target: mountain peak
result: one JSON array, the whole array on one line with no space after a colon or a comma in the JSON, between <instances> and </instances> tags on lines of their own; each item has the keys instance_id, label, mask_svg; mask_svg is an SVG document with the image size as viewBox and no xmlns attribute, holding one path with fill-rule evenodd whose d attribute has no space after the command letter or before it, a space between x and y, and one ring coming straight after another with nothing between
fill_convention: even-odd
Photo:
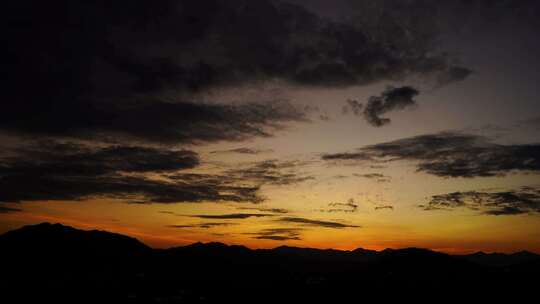
<instances>
[{"instance_id":1,"label":"mountain peak","mask_svg":"<svg viewBox=\"0 0 540 304\"><path fill-rule=\"evenodd\" d=\"M359 247L351 251L354 253L369 254L373 254L378 252L375 250L366 249L364 248Z\"/></svg>"},{"instance_id":2,"label":"mountain peak","mask_svg":"<svg viewBox=\"0 0 540 304\"><path fill-rule=\"evenodd\" d=\"M141 253L150 250L150 248L136 239L125 235L97 230L81 230L58 223L51 223L45 222L38 224L25 226L21 228L7 232L0 236L0 241L3 247L7 251L20 251L29 254L38 250L43 254L58 255L68 255L71 253L84 253L89 255L93 254L98 255L112 255Z\"/></svg>"}]
</instances>

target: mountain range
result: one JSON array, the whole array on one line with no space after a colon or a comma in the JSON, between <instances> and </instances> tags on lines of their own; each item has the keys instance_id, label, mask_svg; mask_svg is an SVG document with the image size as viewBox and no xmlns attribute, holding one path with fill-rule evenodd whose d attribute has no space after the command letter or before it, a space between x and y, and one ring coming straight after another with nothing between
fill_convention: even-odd
<instances>
[{"instance_id":1,"label":"mountain range","mask_svg":"<svg viewBox=\"0 0 540 304\"><path fill-rule=\"evenodd\" d=\"M467 255L452 255L419 248L391 249L376 251L359 248L349 251L282 246L271 249L252 249L242 246L230 246L220 243L200 243L166 249L153 249L131 237L97 230L85 231L58 224L42 223L10 231L0 236L0 256L3 265L0 274L0 298L7 299L1 303L25 303L36 300L57 302L164 303L271 302L284 301L321 302L358 301L362 299L396 300L407 299L423 300L508 298L514 300L521 298L525 299L535 291L540 273L540 255L526 251L509 254L480 252Z\"/></svg>"}]
</instances>

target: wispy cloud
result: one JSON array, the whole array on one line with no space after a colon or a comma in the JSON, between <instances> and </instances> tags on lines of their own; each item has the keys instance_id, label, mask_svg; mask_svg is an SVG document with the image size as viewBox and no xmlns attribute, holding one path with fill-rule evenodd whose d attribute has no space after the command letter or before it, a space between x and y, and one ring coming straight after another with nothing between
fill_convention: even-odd
<instances>
[{"instance_id":1,"label":"wispy cloud","mask_svg":"<svg viewBox=\"0 0 540 304\"><path fill-rule=\"evenodd\" d=\"M231 169L224 172L227 176L236 178L244 182L248 182L257 185L271 184L274 185L288 185L295 184L314 179L314 177L308 175L302 174L298 172L298 167L301 167L305 163L298 161L291 161L267 160L266 161L256 162L245 167L241 167L237 169Z\"/></svg>"},{"instance_id":2,"label":"wispy cloud","mask_svg":"<svg viewBox=\"0 0 540 304\"><path fill-rule=\"evenodd\" d=\"M233 214L229 214L209 215L204 214L202 215L185 215L185 216L204 219L244 219L253 218L266 217L270 217L277 216L274 214L269 214L249 213L237 213Z\"/></svg>"},{"instance_id":3,"label":"wispy cloud","mask_svg":"<svg viewBox=\"0 0 540 304\"><path fill-rule=\"evenodd\" d=\"M210 153L215 154L227 154L232 153L243 154L258 155L256 154L270 153L274 151L271 149L260 149L248 148L244 147L242 148L238 148L226 150L219 150L213 151Z\"/></svg>"},{"instance_id":4,"label":"wispy cloud","mask_svg":"<svg viewBox=\"0 0 540 304\"><path fill-rule=\"evenodd\" d=\"M443 133L424 135L387 142L364 147L359 149L355 152L330 154L322 155L324 160L337 162L341 161L380 162L388 162L402 160L418 161L416 170L437 176L448 177L459 177L498 176L506 174L512 171L531 171L536 172L540 171L540 144L522 144L506 145L493 143L486 137L453 132L443 132Z\"/></svg>"},{"instance_id":5,"label":"wispy cloud","mask_svg":"<svg viewBox=\"0 0 540 304\"><path fill-rule=\"evenodd\" d=\"M437 195L432 196L430 200L427 204L419 205L422 209L427 211L438 210L452 210L458 208L464 208L480 212L489 215L513 215L531 213L540 213L540 188L536 187L524 187L508 191L492 192L473 191L461 192L455 192Z\"/></svg>"},{"instance_id":6,"label":"wispy cloud","mask_svg":"<svg viewBox=\"0 0 540 304\"><path fill-rule=\"evenodd\" d=\"M328 221L320 220L316 220L299 217L284 217L277 220L281 222L300 224L302 225L313 226L328 228L342 229L343 228L360 228L361 226L345 224L343 223Z\"/></svg>"},{"instance_id":7,"label":"wispy cloud","mask_svg":"<svg viewBox=\"0 0 540 304\"><path fill-rule=\"evenodd\" d=\"M345 203L337 203L339 202L329 203L328 206L332 208L327 210L325 211L327 212L356 212L358 209L358 204L354 201L355 200L351 198Z\"/></svg>"},{"instance_id":8,"label":"wispy cloud","mask_svg":"<svg viewBox=\"0 0 540 304\"><path fill-rule=\"evenodd\" d=\"M237 223L225 222L206 222L208 223L188 224L168 225L165 227L174 228L195 228L208 229L216 227L221 227L226 226L237 225Z\"/></svg>"},{"instance_id":9,"label":"wispy cloud","mask_svg":"<svg viewBox=\"0 0 540 304\"><path fill-rule=\"evenodd\" d=\"M192 169L199 166L199 157L195 152L184 150L172 150L165 148L155 148L131 146L116 146L96 147L68 142L47 141L39 144L15 148L11 156L0 157L0 202L14 202L60 200L81 201L93 198L106 197L134 203L170 203L212 201L260 202L261 198L257 196L258 186L239 185L230 179L201 174L183 175L183 178L167 178L171 174L179 170ZM150 175L165 175L166 178L155 178Z\"/></svg>"},{"instance_id":10,"label":"wispy cloud","mask_svg":"<svg viewBox=\"0 0 540 304\"><path fill-rule=\"evenodd\" d=\"M391 181L391 177L380 173L372 173L362 174L354 173L353 176L358 177L374 180L380 183L389 182Z\"/></svg>"},{"instance_id":11,"label":"wispy cloud","mask_svg":"<svg viewBox=\"0 0 540 304\"><path fill-rule=\"evenodd\" d=\"M249 235L253 235L253 238L258 239L271 240L278 241L301 240L301 232L305 230L302 228L267 228L269 229L264 229L257 232L251 233L243 233Z\"/></svg>"},{"instance_id":12,"label":"wispy cloud","mask_svg":"<svg viewBox=\"0 0 540 304\"><path fill-rule=\"evenodd\" d=\"M5 213L20 212L23 210L18 208L13 208L0 205L0 214Z\"/></svg>"},{"instance_id":13,"label":"wispy cloud","mask_svg":"<svg viewBox=\"0 0 540 304\"><path fill-rule=\"evenodd\" d=\"M383 205L381 206L377 206L373 209L378 210L394 210L394 207L390 205Z\"/></svg>"}]
</instances>

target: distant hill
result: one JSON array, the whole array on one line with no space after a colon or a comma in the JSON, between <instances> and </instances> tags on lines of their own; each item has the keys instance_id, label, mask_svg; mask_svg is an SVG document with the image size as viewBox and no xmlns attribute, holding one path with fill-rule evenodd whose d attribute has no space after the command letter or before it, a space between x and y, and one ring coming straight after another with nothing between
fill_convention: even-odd
<instances>
[{"instance_id":1,"label":"distant hill","mask_svg":"<svg viewBox=\"0 0 540 304\"><path fill-rule=\"evenodd\" d=\"M0 236L0 244L4 250L4 253L13 253L19 255L35 255L37 251L41 255L67 256L79 254L96 257L97 256L115 256L124 257L138 254L142 254L151 250L150 248L136 239L124 235L102 231L95 230L87 231L77 229L59 224L42 223L41 224L26 226L16 230L10 231Z\"/></svg>"},{"instance_id":2,"label":"distant hill","mask_svg":"<svg viewBox=\"0 0 540 304\"><path fill-rule=\"evenodd\" d=\"M132 237L101 231L85 231L58 224L42 223L8 232L0 236L0 255L3 265L0 275L0 297L8 300L1 303L37 301L108 303L158 303L301 302L333 302L373 298L381 300L459 298L465 295L481 299L508 296L515 300L535 288L540 269L540 256L529 252L510 254L492 254L478 253L470 255L454 256L419 248L394 249L375 251L360 248L350 251L313 249L283 246L272 249L253 250L242 246L230 246L220 243L200 243L167 249L152 249Z\"/></svg>"},{"instance_id":3,"label":"distant hill","mask_svg":"<svg viewBox=\"0 0 540 304\"><path fill-rule=\"evenodd\" d=\"M537 254L526 251L522 251L510 254L496 253L490 253L478 252L473 254L457 256L458 257L471 262L483 265L490 266L511 266L519 264L531 262L538 261L540 256Z\"/></svg>"}]
</instances>

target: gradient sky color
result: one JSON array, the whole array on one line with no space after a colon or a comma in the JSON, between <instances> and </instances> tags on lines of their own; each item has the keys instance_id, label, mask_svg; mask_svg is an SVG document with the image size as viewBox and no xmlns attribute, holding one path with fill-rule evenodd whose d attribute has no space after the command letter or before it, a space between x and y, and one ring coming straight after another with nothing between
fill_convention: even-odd
<instances>
[{"instance_id":1,"label":"gradient sky color","mask_svg":"<svg viewBox=\"0 0 540 304\"><path fill-rule=\"evenodd\" d=\"M421 247L452 253L483 251L510 252L528 250L540 253L540 108L537 101L540 76L538 21L534 16L540 7L535 1L472 1L467 4L456 1L264 1L256 4L245 1L167 1L160 5L137 1L129 8L105 8L97 4L65 10L37 4L25 13L23 4L12 8L13 44L11 51L19 65L9 66L13 89L5 93L6 107L0 117L0 232L37 222L58 222L82 228L107 230L131 235L154 247L169 247L210 240L262 249L282 245L339 249ZM250 30L243 27L256 19L275 20L276 24L255 24ZM377 127L373 118L391 120ZM62 20L80 20L82 28ZM417 94L407 95L405 88L415 89ZM226 20L239 23L227 29ZM281 24L297 24L282 31ZM106 15L99 26L94 18ZM49 19L59 14L57 23Z\"/></svg>"}]
</instances>

